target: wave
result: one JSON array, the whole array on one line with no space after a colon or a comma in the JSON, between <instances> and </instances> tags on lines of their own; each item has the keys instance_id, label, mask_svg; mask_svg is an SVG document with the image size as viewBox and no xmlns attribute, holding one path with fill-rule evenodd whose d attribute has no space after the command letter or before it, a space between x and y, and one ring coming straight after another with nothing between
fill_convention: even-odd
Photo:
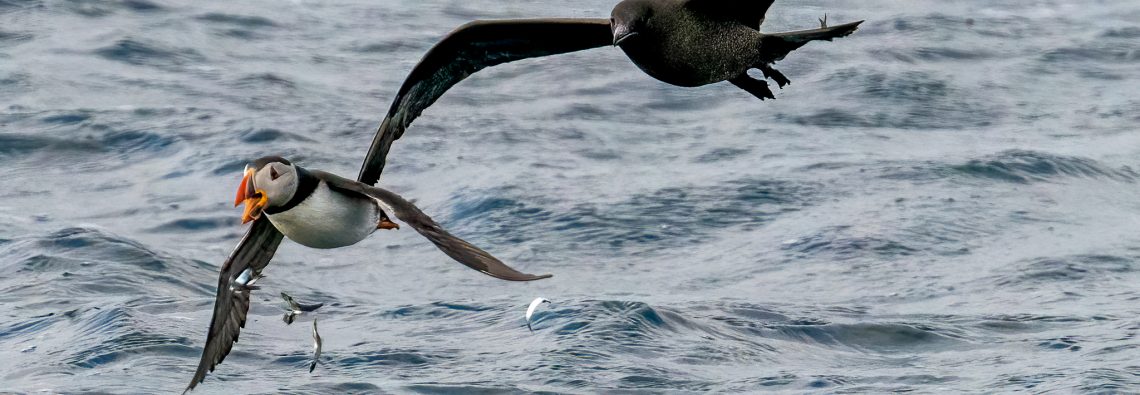
<instances>
[{"instance_id":1,"label":"wave","mask_svg":"<svg viewBox=\"0 0 1140 395\"><path fill-rule=\"evenodd\" d=\"M916 182L948 179L978 179L1023 184L1029 184L1043 182L1062 182L1068 179L1094 179L1130 183L1136 182L1140 174L1128 166L1116 167L1107 165L1092 159L1076 156L1068 156L1039 151L1010 149L957 164L929 161L918 163L883 163L878 165L883 169L883 178ZM835 164L841 168L849 165Z\"/></svg>"},{"instance_id":2,"label":"wave","mask_svg":"<svg viewBox=\"0 0 1140 395\"><path fill-rule=\"evenodd\" d=\"M591 247L587 249L597 251L600 246L615 249L666 244L671 245L696 243L709 239L717 231L737 225L746 231L764 225L779 216L808 207L820 192L817 185L778 180L742 179L716 185L684 188L665 188L653 192L635 194L623 201L604 204L578 202L557 211L543 207L512 191L464 192L453 201L454 210L447 223L456 228L472 228L491 235L497 242L515 244L530 241L538 234L558 234L561 241L568 241L566 248Z\"/></svg>"},{"instance_id":3,"label":"wave","mask_svg":"<svg viewBox=\"0 0 1140 395\"><path fill-rule=\"evenodd\" d=\"M257 40L267 38L264 32L281 26L276 22L266 17L258 16L242 15L212 12L200 15L194 18L206 25L216 27L215 33L222 36L246 40Z\"/></svg>"},{"instance_id":4,"label":"wave","mask_svg":"<svg viewBox=\"0 0 1140 395\"><path fill-rule=\"evenodd\" d=\"M92 18L102 18L107 17L122 11L145 14L167 11L166 7L148 0L88 0L82 1L66 2L62 4L67 11L82 16Z\"/></svg>"},{"instance_id":5,"label":"wave","mask_svg":"<svg viewBox=\"0 0 1140 395\"><path fill-rule=\"evenodd\" d=\"M1069 257L1051 258L1040 258L1019 262L1009 269L1014 271L998 277L995 281L995 285L1034 288L1042 284L1057 283L1076 283L1091 287L1108 277L1123 276L1140 270L1134 262L1136 258L1110 255L1078 255Z\"/></svg>"},{"instance_id":6,"label":"wave","mask_svg":"<svg viewBox=\"0 0 1140 395\"><path fill-rule=\"evenodd\" d=\"M180 48L129 38L119 39L113 44L95 50L94 54L108 60L120 62L138 66L152 66L164 68L204 62L206 58L196 50L189 48Z\"/></svg>"},{"instance_id":7,"label":"wave","mask_svg":"<svg viewBox=\"0 0 1140 395\"><path fill-rule=\"evenodd\" d=\"M0 45L7 45L20 43L29 41L33 39L34 35L29 33L17 32L7 32L0 29Z\"/></svg>"},{"instance_id":8,"label":"wave","mask_svg":"<svg viewBox=\"0 0 1140 395\"><path fill-rule=\"evenodd\" d=\"M810 256L816 259L822 259L821 255L840 261L858 258L887 259L915 255L919 250L900 241L877 236L862 235L864 236L848 235L851 226L841 226L823 230L812 235L791 240L784 243L781 248L791 251L798 255Z\"/></svg>"},{"instance_id":9,"label":"wave","mask_svg":"<svg viewBox=\"0 0 1140 395\"><path fill-rule=\"evenodd\" d=\"M1 271L10 276L27 276L43 280L54 278L50 283L58 296L75 295L147 296L160 289L181 288L183 292L201 288L186 280L192 272L188 267L200 269L209 266L200 262L189 262L155 252L136 242L124 239L102 230L87 228L68 228L46 235L15 239L0 246ZM5 300L36 296L28 293L34 289L21 282L10 286L5 292Z\"/></svg>"},{"instance_id":10,"label":"wave","mask_svg":"<svg viewBox=\"0 0 1140 395\"><path fill-rule=\"evenodd\" d=\"M217 24L221 24L239 26L247 28L258 28L275 27L279 25L272 20L264 17L221 13L205 13L194 18L197 20Z\"/></svg>"},{"instance_id":11,"label":"wave","mask_svg":"<svg viewBox=\"0 0 1140 395\"><path fill-rule=\"evenodd\" d=\"M953 129L985 127L997 123L1003 112L1001 106L990 102L978 93L958 86L947 76L927 71L910 71L899 73L850 68L837 71L823 81L830 89L846 93L847 99L837 106L813 111L807 114L779 114L778 118L802 125L821 127L851 127L917 129ZM887 108L891 111L881 111Z\"/></svg>"},{"instance_id":12,"label":"wave","mask_svg":"<svg viewBox=\"0 0 1140 395\"><path fill-rule=\"evenodd\" d=\"M1123 182L1134 182L1139 175L1129 167L1115 168L1104 165L1090 159L1072 156L1055 155L1043 152L1023 150L1007 150L984 159L974 159L965 164L951 167L954 172L973 177L984 178L1023 184L1056 180L1062 178L1082 178L1105 179Z\"/></svg>"}]
</instances>

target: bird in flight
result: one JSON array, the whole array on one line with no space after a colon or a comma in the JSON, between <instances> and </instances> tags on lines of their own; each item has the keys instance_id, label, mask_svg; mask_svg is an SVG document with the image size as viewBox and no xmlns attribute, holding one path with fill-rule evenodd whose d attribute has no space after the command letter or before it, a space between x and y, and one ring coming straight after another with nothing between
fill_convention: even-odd
<instances>
[{"instance_id":1,"label":"bird in flight","mask_svg":"<svg viewBox=\"0 0 1140 395\"><path fill-rule=\"evenodd\" d=\"M214 313L200 364L188 391L203 380L207 371L219 364L229 352L243 327L250 302L250 293L257 288L255 284L273 252L245 246L248 240L276 247L282 235L307 247L325 249L349 246L362 240L377 230L398 228L389 215L409 225L453 259L478 271L500 279L516 281L528 281L551 277L547 275L537 276L518 272L483 250L449 233L413 204L391 191L317 170L307 170L282 157L270 156L256 159L246 170L238 189L235 205L244 204L242 223L255 222L250 232L222 267L215 302ZM284 293L283 298L290 304L291 312L305 310Z\"/></svg>"},{"instance_id":2,"label":"bird in flight","mask_svg":"<svg viewBox=\"0 0 1140 395\"><path fill-rule=\"evenodd\" d=\"M370 184L378 180L392 143L400 138L413 121L451 87L480 70L503 63L613 45L621 48L632 62L650 76L673 85L690 88L726 80L762 100L774 97L766 82L748 76L747 71L755 68L782 87L791 83L786 76L774 68L773 64L809 42L819 40L829 41L853 33L862 21L828 27L823 19L818 29L776 33L760 33L760 27L773 0L624 0L615 6L609 18L552 18L473 21L457 28L430 49L405 79L376 133L358 177L359 181Z\"/></svg>"}]
</instances>

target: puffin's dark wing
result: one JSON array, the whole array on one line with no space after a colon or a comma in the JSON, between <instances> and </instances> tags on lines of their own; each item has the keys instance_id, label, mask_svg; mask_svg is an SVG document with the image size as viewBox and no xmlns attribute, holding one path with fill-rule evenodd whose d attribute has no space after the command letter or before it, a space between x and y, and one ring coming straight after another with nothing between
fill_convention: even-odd
<instances>
[{"instance_id":1,"label":"puffin's dark wing","mask_svg":"<svg viewBox=\"0 0 1140 395\"><path fill-rule=\"evenodd\" d=\"M747 26L758 30L765 18L766 13L775 0L687 0L684 6L697 13L713 17L737 21Z\"/></svg>"},{"instance_id":2,"label":"puffin's dark wing","mask_svg":"<svg viewBox=\"0 0 1140 395\"><path fill-rule=\"evenodd\" d=\"M849 23L817 29L766 34L762 37L760 47L762 56L764 61L771 63L781 60L790 52L814 40L821 40L830 41L835 38L847 36L854 32L863 21Z\"/></svg>"},{"instance_id":3,"label":"puffin's dark wing","mask_svg":"<svg viewBox=\"0 0 1140 395\"><path fill-rule=\"evenodd\" d=\"M457 237L452 235L414 205L395 193L380 188L349 180L326 172L310 170L310 173L324 180L329 187L347 193L357 193L375 199L385 212L412 226L416 231L428 239L447 255L457 261L478 271L496 278L513 281L530 281L553 277L549 274L535 275L520 272L508 266L487 252Z\"/></svg>"},{"instance_id":4,"label":"puffin's dark wing","mask_svg":"<svg viewBox=\"0 0 1140 395\"><path fill-rule=\"evenodd\" d=\"M265 215L255 221L221 268L213 314L201 360L192 380L184 392L189 391L205 379L206 374L223 361L231 349L245 323L250 300L249 290L236 286L231 290L235 280L247 269L251 269L250 280L258 278L262 269L268 265L283 237L282 233L275 228Z\"/></svg>"},{"instance_id":5,"label":"puffin's dark wing","mask_svg":"<svg viewBox=\"0 0 1140 395\"><path fill-rule=\"evenodd\" d=\"M386 116L378 129L357 180L369 185L375 184L383 169L387 154L393 141L400 138L412 121L454 85L483 68L518 60L583 50L612 44L612 35L608 19L584 19L553 18L541 19L474 21L459 27L430 49L410 73L399 90Z\"/></svg>"}]
</instances>

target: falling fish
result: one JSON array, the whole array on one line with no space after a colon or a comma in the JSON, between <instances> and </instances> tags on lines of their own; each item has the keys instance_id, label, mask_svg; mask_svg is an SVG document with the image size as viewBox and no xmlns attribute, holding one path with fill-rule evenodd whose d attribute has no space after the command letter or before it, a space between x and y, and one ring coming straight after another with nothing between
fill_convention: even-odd
<instances>
[{"instance_id":1,"label":"falling fish","mask_svg":"<svg viewBox=\"0 0 1140 395\"><path fill-rule=\"evenodd\" d=\"M313 321L313 328L312 333L314 340L314 356L309 368L309 372L312 373L319 361L322 345L322 341L320 336L317 330L317 321L315 318Z\"/></svg>"},{"instance_id":2,"label":"falling fish","mask_svg":"<svg viewBox=\"0 0 1140 395\"><path fill-rule=\"evenodd\" d=\"M323 303L313 304L309 305L296 302L292 297L281 291L281 296L286 304L286 310L283 317L283 321L287 324L291 324L294 320L296 316L304 312L309 312L314 311L323 306Z\"/></svg>"},{"instance_id":3,"label":"falling fish","mask_svg":"<svg viewBox=\"0 0 1140 395\"><path fill-rule=\"evenodd\" d=\"M533 314L536 309L540 304L545 303L550 303L550 301L544 298L540 297L533 300L530 304L526 312L525 316L527 324L528 329L534 332L530 321Z\"/></svg>"},{"instance_id":4,"label":"falling fish","mask_svg":"<svg viewBox=\"0 0 1140 395\"><path fill-rule=\"evenodd\" d=\"M231 292L248 292L248 291L260 289L259 287L254 285L257 281L265 276L255 271L251 268L248 268L241 272L237 278L232 281L229 288Z\"/></svg>"}]
</instances>

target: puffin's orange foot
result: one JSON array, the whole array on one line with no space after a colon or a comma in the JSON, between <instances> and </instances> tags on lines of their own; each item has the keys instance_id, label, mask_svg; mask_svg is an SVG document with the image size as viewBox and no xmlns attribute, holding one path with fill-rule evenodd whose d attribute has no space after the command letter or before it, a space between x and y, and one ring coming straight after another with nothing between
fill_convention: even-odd
<instances>
[{"instance_id":1,"label":"puffin's orange foot","mask_svg":"<svg viewBox=\"0 0 1140 395\"><path fill-rule=\"evenodd\" d=\"M377 226L378 229L382 229L386 230L391 229L395 229L399 230L400 226L386 218L382 218Z\"/></svg>"}]
</instances>

